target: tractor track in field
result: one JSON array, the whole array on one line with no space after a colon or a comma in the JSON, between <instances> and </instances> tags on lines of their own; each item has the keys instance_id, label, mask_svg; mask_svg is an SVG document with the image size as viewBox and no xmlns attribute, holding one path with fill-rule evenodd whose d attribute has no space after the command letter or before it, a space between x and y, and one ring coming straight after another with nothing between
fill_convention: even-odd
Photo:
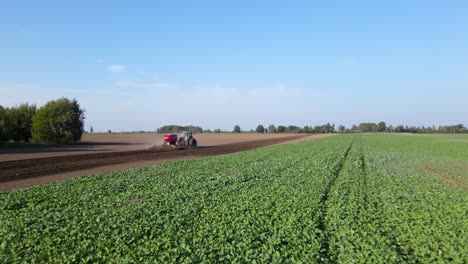
<instances>
[{"instance_id":1,"label":"tractor track in field","mask_svg":"<svg viewBox=\"0 0 468 264\"><path fill-rule=\"evenodd\" d=\"M348 155L353 145L354 141L350 143L350 144L345 151L343 155L337 164L333 168L332 175L328 184L320 200L321 206L319 212L319 217L317 221L318 227L323 233L322 238L320 244L321 245L320 252L320 257L319 262L327 262L329 259L330 244L329 243L329 235L327 232L327 228L325 223L325 219L327 214L328 207L327 202L330 192L334 185L341 172L344 165L348 157Z\"/></svg>"},{"instance_id":2,"label":"tractor track in field","mask_svg":"<svg viewBox=\"0 0 468 264\"><path fill-rule=\"evenodd\" d=\"M364 207L367 211L368 205L368 171L367 173L368 167L364 153L364 149L362 141L362 139L360 136L360 142L359 147L360 145L359 152L359 158L360 166L359 166L361 171L363 186L363 191Z\"/></svg>"},{"instance_id":3,"label":"tractor track in field","mask_svg":"<svg viewBox=\"0 0 468 264\"><path fill-rule=\"evenodd\" d=\"M362 142L362 137L360 137L360 144L359 155L360 167L363 179L364 197L364 201L365 211L370 214L368 219L372 219L372 224L380 227L378 232L380 236L387 238L389 242L389 246L391 246L399 260L403 262L415 262L414 257L411 250L405 250L391 230L386 230L385 226L382 224L385 220L386 217L382 214L381 208L384 206L380 204L380 200L371 197L368 192L369 188L370 181L369 177L370 173L369 163L366 159L365 152ZM369 202L370 199L373 202Z\"/></svg>"},{"instance_id":4,"label":"tractor track in field","mask_svg":"<svg viewBox=\"0 0 468 264\"><path fill-rule=\"evenodd\" d=\"M27 179L33 179L39 177L60 174L112 165L125 164L123 163L154 162L155 164L166 161L203 157L227 154L254 149L262 147L296 141L303 139L307 139L311 135L295 135L286 137L266 139L233 143L221 145L201 147L193 149L180 150L154 149L132 151L101 153L72 155L8 161L0 162L0 184Z\"/></svg>"}]
</instances>

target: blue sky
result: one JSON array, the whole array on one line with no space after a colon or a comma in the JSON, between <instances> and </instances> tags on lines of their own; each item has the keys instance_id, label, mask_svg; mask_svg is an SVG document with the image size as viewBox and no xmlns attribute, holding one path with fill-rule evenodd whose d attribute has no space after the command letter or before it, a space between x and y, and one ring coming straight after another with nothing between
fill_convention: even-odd
<instances>
[{"instance_id":1,"label":"blue sky","mask_svg":"<svg viewBox=\"0 0 468 264\"><path fill-rule=\"evenodd\" d=\"M422 125L468 124L468 1L45 1L5 1L0 1L0 104L6 107L25 102L42 105L49 100L64 96L77 99L86 110L86 128L93 126L96 131L154 130L164 124L193 124L212 129L219 128L230 130L237 123L244 129L255 128L257 124L315 125L327 122L349 126L354 123L385 121L389 124Z\"/></svg>"}]
</instances>

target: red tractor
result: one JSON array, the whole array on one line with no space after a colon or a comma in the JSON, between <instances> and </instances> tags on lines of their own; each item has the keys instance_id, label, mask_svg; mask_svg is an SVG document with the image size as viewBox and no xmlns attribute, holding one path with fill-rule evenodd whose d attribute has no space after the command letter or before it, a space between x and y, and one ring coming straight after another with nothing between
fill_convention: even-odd
<instances>
[{"instance_id":1,"label":"red tractor","mask_svg":"<svg viewBox=\"0 0 468 264\"><path fill-rule=\"evenodd\" d=\"M166 145L173 146L178 149L194 148L197 147L197 141L193 136L192 132L185 131L181 133L180 137L177 137L177 134L165 134L164 137L164 144Z\"/></svg>"}]
</instances>

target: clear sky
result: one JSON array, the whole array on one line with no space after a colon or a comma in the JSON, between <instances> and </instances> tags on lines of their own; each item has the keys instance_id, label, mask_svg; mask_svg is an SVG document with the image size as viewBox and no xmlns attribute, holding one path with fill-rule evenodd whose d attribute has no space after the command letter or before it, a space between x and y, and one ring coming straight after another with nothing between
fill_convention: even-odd
<instances>
[{"instance_id":1,"label":"clear sky","mask_svg":"<svg viewBox=\"0 0 468 264\"><path fill-rule=\"evenodd\" d=\"M36 103L39 107L49 100L63 97L76 98L86 111L86 130L92 125L96 131L151 130L166 124L192 124L212 129L219 128L229 130L236 124L247 130L259 124L316 125L328 122L349 126L355 123L384 121L393 125L442 125L460 123L468 125L468 1L262 1L43 1L0 0L0 105L11 106L24 102Z\"/></svg>"}]
</instances>

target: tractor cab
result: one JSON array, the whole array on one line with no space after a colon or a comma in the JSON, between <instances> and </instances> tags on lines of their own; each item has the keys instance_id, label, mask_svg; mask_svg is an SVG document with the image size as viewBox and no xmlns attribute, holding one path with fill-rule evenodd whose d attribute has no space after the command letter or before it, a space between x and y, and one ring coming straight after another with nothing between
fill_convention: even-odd
<instances>
[{"instance_id":1,"label":"tractor cab","mask_svg":"<svg viewBox=\"0 0 468 264\"><path fill-rule=\"evenodd\" d=\"M193 137L192 132L187 131L183 131L180 136L180 138L187 139L189 139Z\"/></svg>"}]
</instances>

